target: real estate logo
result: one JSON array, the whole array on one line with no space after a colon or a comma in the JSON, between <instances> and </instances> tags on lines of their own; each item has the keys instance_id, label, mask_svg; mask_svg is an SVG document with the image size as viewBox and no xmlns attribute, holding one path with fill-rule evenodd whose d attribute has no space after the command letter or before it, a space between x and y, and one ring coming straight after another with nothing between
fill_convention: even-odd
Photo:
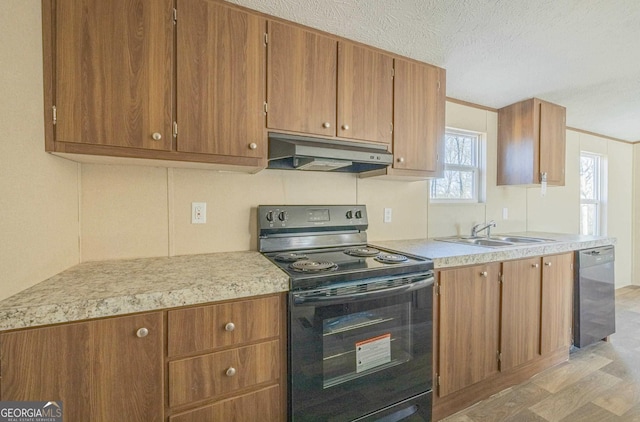
<instances>
[{"instance_id":1,"label":"real estate logo","mask_svg":"<svg viewBox=\"0 0 640 422\"><path fill-rule=\"evenodd\" d=\"M62 401L26 401L18 402L0 401L0 422L63 422L63 416Z\"/></svg>"}]
</instances>

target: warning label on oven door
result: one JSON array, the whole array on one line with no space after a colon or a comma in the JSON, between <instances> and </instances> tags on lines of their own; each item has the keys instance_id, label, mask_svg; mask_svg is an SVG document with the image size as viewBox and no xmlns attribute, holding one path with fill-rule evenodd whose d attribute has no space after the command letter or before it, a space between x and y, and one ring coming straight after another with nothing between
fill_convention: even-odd
<instances>
[{"instance_id":1,"label":"warning label on oven door","mask_svg":"<svg viewBox=\"0 0 640 422\"><path fill-rule=\"evenodd\" d=\"M388 363L391 361L391 351L390 347L391 339L391 334L389 333L383 335L368 339L355 343L356 351L356 373L362 372Z\"/></svg>"}]
</instances>

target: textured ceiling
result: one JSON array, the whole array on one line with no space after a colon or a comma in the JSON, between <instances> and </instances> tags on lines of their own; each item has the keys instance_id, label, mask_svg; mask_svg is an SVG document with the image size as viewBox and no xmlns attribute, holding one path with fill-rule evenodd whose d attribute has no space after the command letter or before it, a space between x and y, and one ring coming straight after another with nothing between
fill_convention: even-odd
<instances>
[{"instance_id":1,"label":"textured ceiling","mask_svg":"<svg viewBox=\"0 0 640 422\"><path fill-rule=\"evenodd\" d=\"M442 67L447 70L447 96L490 107L498 108L535 96L567 107L567 125L573 127L629 141L640 141L640 1L636 0L228 0L228 1Z\"/></svg>"}]
</instances>

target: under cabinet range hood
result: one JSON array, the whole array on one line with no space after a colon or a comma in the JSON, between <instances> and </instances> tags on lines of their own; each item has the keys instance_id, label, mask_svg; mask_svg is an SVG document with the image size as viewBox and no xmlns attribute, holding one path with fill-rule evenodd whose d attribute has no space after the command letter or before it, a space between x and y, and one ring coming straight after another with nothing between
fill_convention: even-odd
<instances>
[{"instance_id":1,"label":"under cabinet range hood","mask_svg":"<svg viewBox=\"0 0 640 422\"><path fill-rule=\"evenodd\" d=\"M386 146L369 143L317 138L269 132L268 168L275 169L293 169L302 170L347 172L356 173L384 168L393 163L393 155L387 151Z\"/></svg>"}]
</instances>

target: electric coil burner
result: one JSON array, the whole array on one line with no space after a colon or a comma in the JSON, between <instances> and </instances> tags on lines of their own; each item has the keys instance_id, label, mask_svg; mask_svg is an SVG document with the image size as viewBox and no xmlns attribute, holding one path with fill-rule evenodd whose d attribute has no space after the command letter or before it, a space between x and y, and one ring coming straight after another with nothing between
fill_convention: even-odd
<instances>
[{"instance_id":1,"label":"electric coil burner","mask_svg":"<svg viewBox=\"0 0 640 422\"><path fill-rule=\"evenodd\" d=\"M310 420L335 421L401 421L431 421L432 376L432 333L433 263L430 259L368 245L366 233L368 222L365 206L282 206L258 206L259 251L289 276L288 326L289 420L296 422Z\"/></svg>"}]
</instances>

